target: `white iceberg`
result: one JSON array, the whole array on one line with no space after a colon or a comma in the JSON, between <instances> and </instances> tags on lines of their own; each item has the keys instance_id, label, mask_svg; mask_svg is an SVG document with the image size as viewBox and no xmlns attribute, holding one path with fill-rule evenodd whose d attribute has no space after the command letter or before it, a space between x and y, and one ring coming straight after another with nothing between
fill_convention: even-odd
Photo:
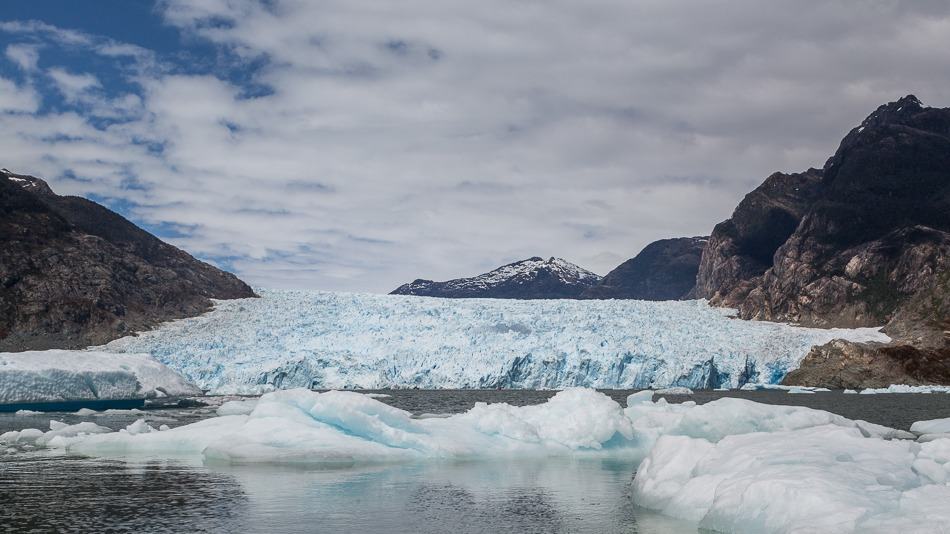
<instances>
[{"instance_id":1,"label":"white iceberg","mask_svg":"<svg viewBox=\"0 0 950 534\"><path fill-rule=\"evenodd\" d=\"M0 353L0 404L29 403L86 400L111 400L148 398L164 396L180 396L201 394L201 390L174 371L145 354L119 354L96 351L47 350L12 353Z\"/></svg>"},{"instance_id":2,"label":"white iceberg","mask_svg":"<svg viewBox=\"0 0 950 534\"><path fill-rule=\"evenodd\" d=\"M934 532L944 531L950 518L950 486L946 485L950 456L950 439L920 445L909 441L868 438L857 428L827 425L793 430L725 436L720 440L667 435L660 438L636 474L634 496L637 503L675 517L696 521L700 527L723 532Z\"/></svg>"},{"instance_id":3,"label":"white iceberg","mask_svg":"<svg viewBox=\"0 0 950 534\"><path fill-rule=\"evenodd\" d=\"M116 352L148 353L204 388L218 394L261 394L267 387L326 389L451 388L528 388L559 389L574 386L636 389L678 387L694 388L737 387L747 382L778 383L815 346L839 337L855 341L887 341L887 336L875 329L837 330L801 328L778 323L733 320L726 311L708 306L704 301L650 302L626 300L535 300L455 299L260 289L261 298L218 301L214 310L202 316L168 323L140 335L116 340L101 349Z\"/></svg>"},{"instance_id":4,"label":"white iceberg","mask_svg":"<svg viewBox=\"0 0 950 534\"><path fill-rule=\"evenodd\" d=\"M634 502L714 530L744 532L940 532L950 519L950 439L937 438L922 444L909 440L914 434L803 407L761 404L729 397L698 406L695 402L672 404L648 390L629 395L625 409L604 394L589 389L573 388L558 393L544 404L520 407L480 403L466 413L421 419L360 393L334 391L318 393L302 389L271 392L254 401L238 401L226 410L247 415L225 415L172 429L154 429L142 419L115 433L89 422L70 426L52 423L49 433L32 429L0 435L4 445L33 444L77 454L97 456L134 455L193 458L207 462L302 464L326 466L427 460L565 456L618 458L641 463L634 481ZM945 430L946 419L915 424L920 431Z\"/></svg>"}]
</instances>

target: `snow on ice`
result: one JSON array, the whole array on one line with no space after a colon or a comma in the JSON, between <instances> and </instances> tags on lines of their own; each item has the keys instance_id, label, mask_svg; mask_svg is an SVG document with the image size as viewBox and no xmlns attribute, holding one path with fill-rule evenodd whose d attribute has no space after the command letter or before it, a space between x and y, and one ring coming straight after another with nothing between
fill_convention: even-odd
<instances>
[{"instance_id":1,"label":"snow on ice","mask_svg":"<svg viewBox=\"0 0 950 534\"><path fill-rule=\"evenodd\" d=\"M0 353L0 403L21 403L77 400L128 399L192 395L201 394L201 390L164 365L154 360L146 354L118 354L95 351L48 350L13 353Z\"/></svg>"},{"instance_id":2,"label":"snow on ice","mask_svg":"<svg viewBox=\"0 0 950 534\"><path fill-rule=\"evenodd\" d=\"M734 320L725 310L710 307L703 301L659 302L621 301L453 299L298 291L259 290L260 298L216 302L216 309L202 316L169 323L154 330L114 341L101 349L116 352L148 353L205 389L223 393L249 391L256 387L359 388L560 388L576 386L608 388L737 387L747 382L776 383L797 366L811 347L839 337L856 341L888 340L878 329L834 330L801 328L777 323Z\"/></svg>"}]
</instances>

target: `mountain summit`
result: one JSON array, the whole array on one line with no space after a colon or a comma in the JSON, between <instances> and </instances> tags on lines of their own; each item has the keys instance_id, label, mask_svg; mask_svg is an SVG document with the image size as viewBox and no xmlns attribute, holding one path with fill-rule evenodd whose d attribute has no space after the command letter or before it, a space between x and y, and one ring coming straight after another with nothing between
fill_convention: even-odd
<instances>
[{"instance_id":1,"label":"mountain summit","mask_svg":"<svg viewBox=\"0 0 950 534\"><path fill-rule=\"evenodd\" d=\"M564 298L577 298L587 289L597 284L601 277L565 260L552 257L546 260L540 257L534 257L505 265L487 273L468 278L462 278L441 282L419 279L401 286L390 294L425 296L451 298L551 299Z\"/></svg>"},{"instance_id":2,"label":"mountain summit","mask_svg":"<svg viewBox=\"0 0 950 534\"><path fill-rule=\"evenodd\" d=\"M834 387L879 387L894 383L950 383L950 196L950 108L925 108L915 96L909 95L878 108L848 133L823 168L796 174L776 173L743 199L730 219L716 226L703 253L694 294L719 305L737 308L742 318L795 322L811 326L850 327L886 325L884 331L896 341L885 347L840 343L819 347L803 361L801 369L785 378L793 383Z\"/></svg>"}]
</instances>

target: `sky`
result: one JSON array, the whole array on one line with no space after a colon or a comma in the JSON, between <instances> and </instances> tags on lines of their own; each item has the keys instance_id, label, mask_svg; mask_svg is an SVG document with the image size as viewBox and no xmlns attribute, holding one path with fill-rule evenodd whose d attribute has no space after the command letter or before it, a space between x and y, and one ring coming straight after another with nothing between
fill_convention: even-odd
<instances>
[{"instance_id":1,"label":"sky","mask_svg":"<svg viewBox=\"0 0 950 534\"><path fill-rule=\"evenodd\" d=\"M417 277L439 280L474 275L529 256L558 256L602 275L656 239L707 234L753 188L774 171L794 172L822 166L843 136L879 105L913 93L929 106L950 107L950 3L943 0L584 0L401 0L162 0L35 0L0 3L0 167L45 178L57 193L86 196L104 204L162 238L261 287L386 292Z\"/></svg>"}]
</instances>

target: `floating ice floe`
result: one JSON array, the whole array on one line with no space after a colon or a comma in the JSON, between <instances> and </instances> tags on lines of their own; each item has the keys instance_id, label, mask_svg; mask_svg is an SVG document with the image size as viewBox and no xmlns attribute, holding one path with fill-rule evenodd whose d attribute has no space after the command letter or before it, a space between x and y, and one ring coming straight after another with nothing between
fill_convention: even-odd
<instances>
[{"instance_id":1,"label":"floating ice floe","mask_svg":"<svg viewBox=\"0 0 950 534\"><path fill-rule=\"evenodd\" d=\"M770 322L732 320L728 311L708 306L705 301L650 302L625 300L540 300L452 299L260 289L261 298L218 301L214 310L201 316L163 324L156 329L109 343L102 350L150 354L214 394L260 394L258 387L329 389L446 388L532 388L555 389L577 386L605 388L737 387L746 381L772 383L780 381L814 347L840 337L854 341L888 341L888 337L876 329L811 329Z\"/></svg>"},{"instance_id":2,"label":"floating ice floe","mask_svg":"<svg viewBox=\"0 0 950 534\"><path fill-rule=\"evenodd\" d=\"M901 394L910 393L926 394L937 393L950 393L950 386L929 385L917 386L898 384L893 384L885 388L869 388L861 390L859 394L903 393Z\"/></svg>"},{"instance_id":3,"label":"floating ice floe","mask_svg":"<svg viewBox=\"0 0 950 534\"><path fill-rule=\"evenodd\" d=\"M695 402L672 404L648 390L629 395L626 408L595 390L574 388L559 392L544 404L520 407L480 403L466 413L420 418L356 392L288 390L265 394L259 400L228 402L220 408L245 415L223 415L173 429L153 428L142 419L116 433L90 422L71 426L53 422L48 432L32 429L0 435L0 443L9 446L31 445L91 456L133 455L194 457L208 462L330 465L446 459L571 456L606 456L638 462L645 457L635 476L634 502L714 530L744 532L940 532L950 520L950 439L936 438L924 443L913 442L914 434L803 407L761 404L742 399L724 398L698 406ZM950 428L950 419L918 422L914 432L942 432Z\"/></svg>"},{"instance_id":4,"label":"floating ice floe","mask_svg":"<svg viewBox=\"0 0 950 534\"><path fill-rule=\"evenodd\" d=\"M149 398L168 395L194 395L202 392L174 371L145 354L119 354L96 351L82 351L48 350L13 353L0 353L0 404L50 402L84 400L115 400Z\"/></svg>"}]
</instances>

